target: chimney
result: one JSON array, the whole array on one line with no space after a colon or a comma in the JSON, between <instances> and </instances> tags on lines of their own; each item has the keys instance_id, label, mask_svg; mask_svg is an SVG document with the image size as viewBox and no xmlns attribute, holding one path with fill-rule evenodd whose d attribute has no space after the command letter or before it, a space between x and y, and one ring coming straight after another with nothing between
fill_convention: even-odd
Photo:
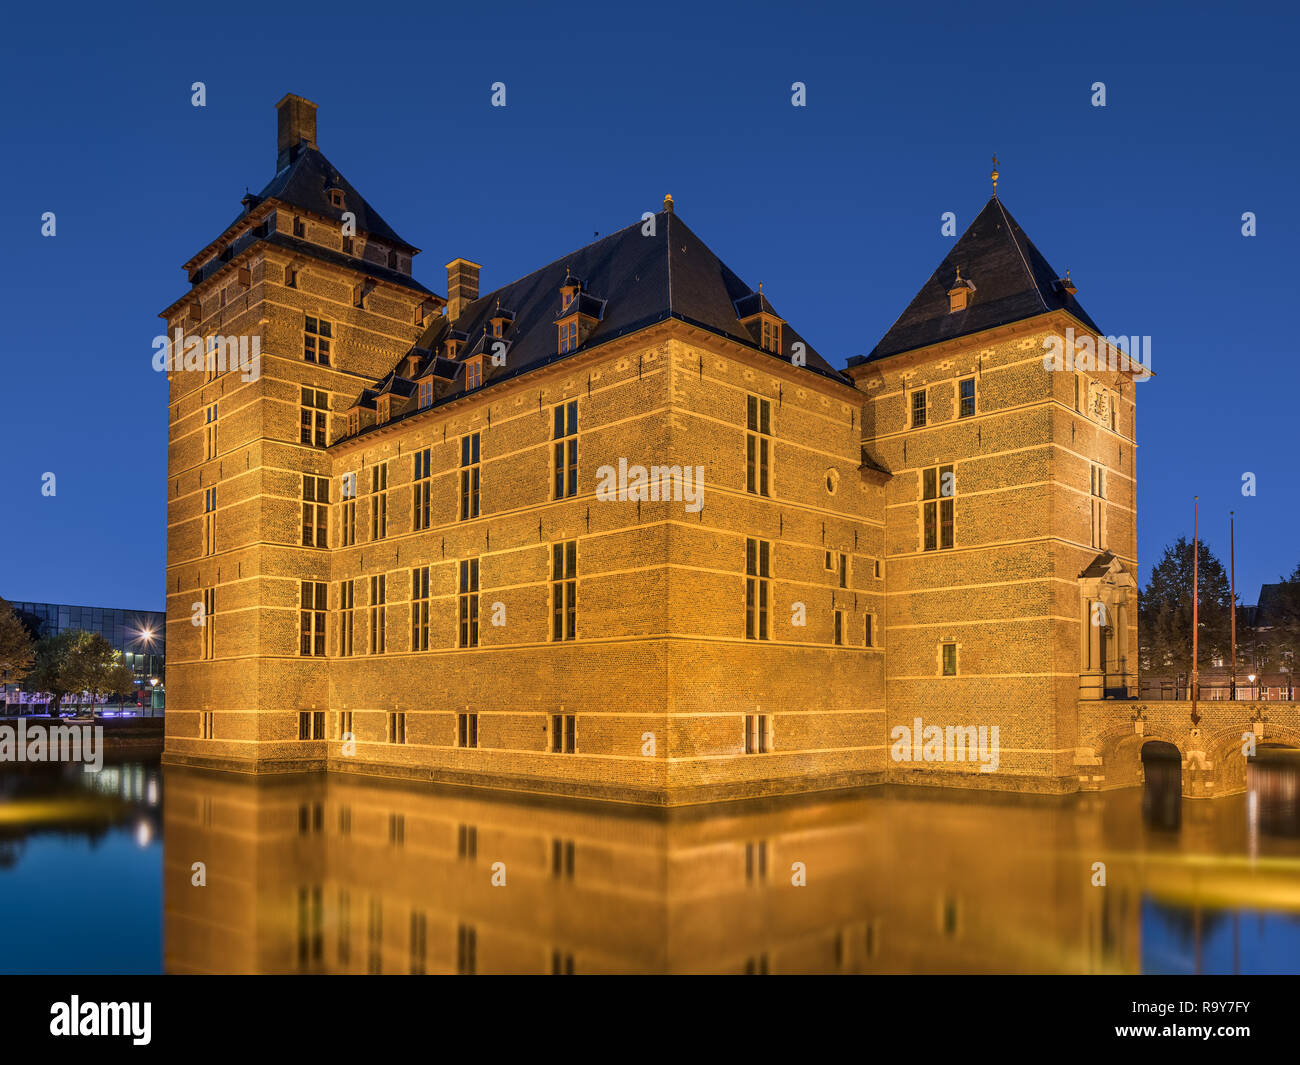
<instances>
[{"instance_id":1,"label":"chimney","mask_svg":"<svg viewBox=\"0 0 1300 1065\"><path fill-rule=\"evenodd\" d=\"M294 94L286 94L277 105L277 171L296 158L299 146L303 144L311 148L316 148L316 104Z\"/></svg>"},{"instance_id":2,"label":"chimney","mask_svg":"<svg viewBox=\"0 0 1300 1065\"><path fill-rule=\"evenodd\" d=\"M458 257L446 266L448 273L448 292L447 315L449 322L455 322L469 303L478 298L480 265Z\"/></svg>"}]
</instances>

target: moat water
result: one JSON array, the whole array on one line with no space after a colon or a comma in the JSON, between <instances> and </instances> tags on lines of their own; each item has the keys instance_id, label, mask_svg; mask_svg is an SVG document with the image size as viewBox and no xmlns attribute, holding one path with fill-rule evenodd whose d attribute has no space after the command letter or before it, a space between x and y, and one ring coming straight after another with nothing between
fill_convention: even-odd
<instances>
[{"instance_id":1,"label":"moat water","mask_svg":"<svg viewBox=\"0 0 1300 1065\"><path fill-rule=\"evenodd\" d=\"M409 973L829 972L1300 973L1300 764L1283 760L1251 765L1248 793L1214 801L1181 799L1177 765L1151 764L1142 789L1054 799L900 789L659 813L506 794L341 778L257 782L142 764L109 764L97 775L69 766L0 771L0 971L7 973L296 972Z\"/></svg>"}]
</instances>

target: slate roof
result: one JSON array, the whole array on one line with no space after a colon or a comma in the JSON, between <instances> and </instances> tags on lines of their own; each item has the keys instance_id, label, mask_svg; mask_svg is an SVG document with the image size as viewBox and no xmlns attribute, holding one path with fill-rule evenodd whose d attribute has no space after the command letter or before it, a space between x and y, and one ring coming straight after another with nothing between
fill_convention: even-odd
<instances>
[{"instance_id":1,"label":"slate roof","mask_svg":"<svg viewBox=\"0 0 1300 1065\"><path fill-rule=\"evenodd\" d=\"M850 360L851 366L1005 325L1056 309L1068 311L1091 330L1101 331L1060 281L1061 276L1050 265L995 195L985 206L904 311L868 356ZM948 292L954 285L959 267L962 280L969 280L975 288L964 311L950 312Z\"/></svg>"},{"instance_id":2,"label":"slate roof","mask_svg":"<svg viewBox=\"0 0 1300 1065\"><path fill-rule=\"evenodd\" d=\"M290 162L272 178L250 205L245 197L246 210L271 197L321 216L341 220L345 211L355 214L357 230L415 254L419 250L401 238L363 197L332 165L318 149L302 144L293 149ZM331 188L341 189L344 194L343 207L333 207L328 193Z\"/></svg>"},{"instance_id":3,"label":"slate roof","mask_svg":"<svg viewBox=\"0 0 1300 1065\"><path fill-rule=\"evenodd\" d=\"M476 339L482 336L499 304L512 310L515 318L504 331L509 348L506 367L485 366L486 383L508 378L568 357L558 353L555 321L562 316L561 286L571 277L583 278L583 310L603 304L597 323L578 351L673 317L749 346L768 358L789 358L763 351L737 317L736 302L756 294L732 271L670 210L655 215L655 236L644 236L640 221L566 255L524 277L489 292L468 304L450 328ZM808 371L848 384L848 378L836 370L789 324L783 327L783 348L788 353L793 342L805 343ZM439 318L416 343L415 348L435 349L447 321Z\"/></svg>"},{"instance_id":4,"label":"slate roof","mask_svg":"<svg viewBox=\"0 0 1300 1065\"><path fill-rule=\"evenodd\" d=\"M1262 584L1251 622L1252 627L1267 628L1285 624L1292 612L1284 593L1286 588L1282 583Z\"/></svg>"},{"instance_id":5,"label":"slate roof","mask_svg":"<svg viewBox=\"0 0 1300 1065\"><path fill-rule=\"evenodd\" d=\"M1095 557L1092 561L1079 575L1079 579L1093 579L1102 577L1106 575L1115 556L1109 551L1104 551Z\"/></svg>"}]
</instances>

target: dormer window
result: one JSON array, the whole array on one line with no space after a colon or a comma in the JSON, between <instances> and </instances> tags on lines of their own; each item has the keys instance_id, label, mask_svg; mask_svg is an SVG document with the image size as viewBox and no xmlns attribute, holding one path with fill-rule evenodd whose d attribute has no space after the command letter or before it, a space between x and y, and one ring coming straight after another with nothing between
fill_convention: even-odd
<instances>
[{"instance_id":1,"label":"dormer window","mask_svg":"<svg viewBox=\"0 0 1300 1065\"><path fill-rule=\"evenodd\" d=\"M495 338L500 338L503 334L503 321L499 319L493 319L491 323L491 335Z\"/></svg>"},{"instance_id":2,"label":"dormer window","mask_svg":"<svg viewBox=\"0 0 1300 1065\"><path fill-rule=\"evenodd\" d=\"M446 357L453 360L458 357L463 341L456 339L448 339L445 343Z\"/></svg>"},{"instance_id":3,"label":"dormer window","mask_svg":"<svg viewBox=\"0 0 1300 1065\"><path fill-rule=\"evenodd\" d=\"M483 361L480 355L466 362L465 379L465 390L468 391L481 387L483 383Z\"/></svg>"},{"instance_id":4,"label":"dormer window","mask_svg":"<svg viewBox=\"0 0 1300 1065\"><path fill-rule=\"evenodd\" d=\"M563 292L563 308L567 309L570 305L575 297L575 293L571 292Z\"/></svg>"},{"instance_id":5,"label":"dormer window","mask_svg":"<svg viewBox=\"0 0 1300 1065\"><path fill-rule=\"evenodd\" d=\"M418 381L417 396L417 404L419 409L423 409L432 405L434 392L433 385L433 380L430 376Z\"/></svg>"},{"instance_id":6,"label":"dormer window","mask_svg":"<svg viewBox=\"0 0 1300 1065\"><path fill-rule=\"evenodd\" d=\"M576 317L559 324L558 351L562 354L575 350L578 345L578 326Z\"/></svg>"},{"instance_id":7,"label":"dormer window","mask_svg":"<svg viewBox=\"0 0 1300 1065\"><path fill-rule=\"evenodd\" d=\"M385 395L378 398L376 402L377 416L377 423L381 424L385 423L390 419L391 409L391 396Z\"/></svg>"},{"instance_id":8,"label":"dormer window","mask_svg":"<svg viewBox=\"0 0 1300 1065\"><path fill-rule=\"evenodd\" d=\"M353 435L359 433L360 427L360 414L359 410L353 409L348 412L347 418L348 434Z\"/></svg>"},{"instance_id":9,"label":"dormer window","mask_svg":"<svg viewBox=\"0 0 1300 1065\"><path fill-rule=\"evenodd\" d=\"M763 349L774 353L779 353L781 349L781 326L779 321L764 316L762 320L761 337L761 345Z\"/></svg>"},{"instance_id":10,"label":"dormer window","mask_svg":"<svg viewBox=\"0 0 1300 1065\"><path fill-rule=\"evenodd\" d=\"M582 281L572 274L571 270L566 270L566 276L561 284L562 310L567 310L574 301L578 293L582 291Z\"/></svg>"},{"instance_id":11,"label":"dormer window","mask_svg":"<svg viewBox=\"0 0 1300 1065\"><path fill-rule=\"evenodd\" d=\"M301 238L305 237L305 225L300 216L295 216L293 223L293 236Z\"/></svg>"},{"instance_id":12,"label":"dormer window","mask_svg":"<svg viewBox=\"0 0 1300 1065\"><path fill-rule=\"evenodd\" d=\"M330 202L332 207L341 209L344 205L344 195L341 189L330 189L329 194Z\"/></svg>"},{"instance_id":13,"label":"dormer window","mask_svg":"<svg viewBox=\"0 0 1300 1065\"><path fill-rule=\"evenodd\" d=\"M960 268L957 268L953 287L947 291L950 301L949 314L966 310L976 287L970 280L960 278Z\"/></svg>"},{"instance_id":14,"label":"dormer window","mask_svg":"<svg viewBox=\"0 0 1300 1065\"><path fill-rule=\"evenodd\" d=\"M342 237L342 249L345 254L352 255L354 252L354 239L348 236Z\"/></svg>"},{"instance_id":15,"label":"dormer window","mask_svg":"<svg viewBox=\"0 0 1300 1065\"><path fill-rule=\"evenodd\" d=\"M389 249L387 257L387 264L390 269L396 269L398 264L398 256L396 250Z\"/></svg>"}]
</instances>

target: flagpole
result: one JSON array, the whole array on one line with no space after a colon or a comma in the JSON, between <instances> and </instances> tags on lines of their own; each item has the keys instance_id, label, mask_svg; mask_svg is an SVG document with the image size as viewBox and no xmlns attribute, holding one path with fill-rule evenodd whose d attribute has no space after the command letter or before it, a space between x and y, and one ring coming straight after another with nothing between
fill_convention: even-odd
<instances>
[{"instance_id":1,"label":"flagpole","mask_svg":"<svg viewBox=\"0 0 1300 1065\"><path fill-rule=\"evenodd\" d=\"M1194 533L1193 556L1194 565L1193 586L1193 637L1191 675L1191 720L1194 728L1199 724L1199 716L1197 710L1197 702L1199 681L1198 668L1199 606L1199 537L1198 528L1199 512L1198 495L1194 499Z\"/></svg>"},{"instance_id":2,"label":"flagpole","mask_svg":"<svg viewBox=\"0 0 1300 1065\"><path fill-rule=\"evenodd\" d=\"M1230 559L1231 581L1231 649L1230 672L1230 699L1235 701L1236 679L1235 669L1236 663L1236 613L1235 590L1235 547L1234 512L1230 511Z\"/></svg>"}]
</instances>

